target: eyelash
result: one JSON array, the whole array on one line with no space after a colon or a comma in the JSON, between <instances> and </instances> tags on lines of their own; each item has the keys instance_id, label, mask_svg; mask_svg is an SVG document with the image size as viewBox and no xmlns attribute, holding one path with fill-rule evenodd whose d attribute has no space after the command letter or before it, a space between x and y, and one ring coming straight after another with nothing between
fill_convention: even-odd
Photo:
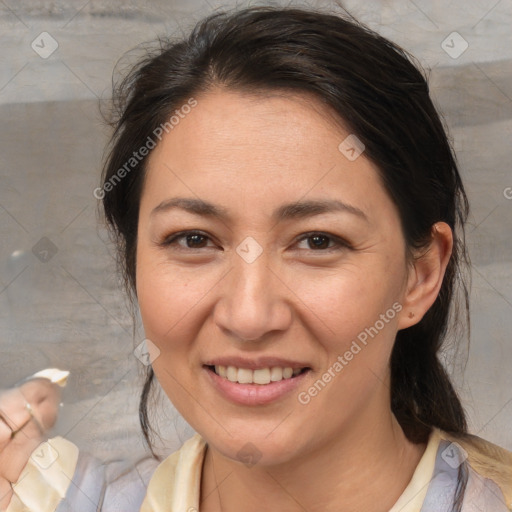
<instances>
[{"instance_id":1,"label":"eyelash","mask_svg":"<svg viewBox=\"0 0 512 512\"><path fill-rule=\"evenodd\" d=\"M312 238L316 236L327 238L331 242L335 245L324 249L300 249L316 252L329 253L346 249L350 249L352 248L348 242L334 235L327 233L314 231L305 233L299 238L295 240L295 244ZM176 233L165 238L159 245L166 247L174 246L178 247L178 250L189 251L194 251L194 249L190 247L180 247L177 243L179 240L184 239L188 236L198 235L207 239L211 240L207 234L200 231L191 230ZM197 250L203 249L203 247L195 248Z\"/></svg>"}]
</instances>

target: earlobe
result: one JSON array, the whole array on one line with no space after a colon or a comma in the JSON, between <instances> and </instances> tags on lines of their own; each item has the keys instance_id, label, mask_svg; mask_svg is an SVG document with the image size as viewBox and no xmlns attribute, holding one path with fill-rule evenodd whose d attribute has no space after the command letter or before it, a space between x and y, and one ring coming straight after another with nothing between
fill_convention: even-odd
<instances>
[{"instance_id":1,"label":"earlobe","mask_svg":"<svg viewBox=\"0 0 512 512\"><path fill-rule=\"evenodd\" d=\"M403 302L403 307L398 324L398 329L403 329L418 323L436 300L442 285L446 269L451 257L453 246L453 237L451 228L444 222L438 222L432 226L430 244L419 251L412 261Z\"/></svg>"}]
</instances>

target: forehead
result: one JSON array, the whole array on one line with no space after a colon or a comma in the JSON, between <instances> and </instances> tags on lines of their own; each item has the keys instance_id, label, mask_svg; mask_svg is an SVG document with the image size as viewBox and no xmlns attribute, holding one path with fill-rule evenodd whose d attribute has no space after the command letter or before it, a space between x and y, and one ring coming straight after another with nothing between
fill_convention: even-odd
<instances>
[{"instance_id":1,"label":"forehead","mask_svg":"<svg viewBox=\"0 0 512 512\"><path fill-rule=\"evenodd\" d=\"M188 156L194 158L223 156L227 165L231 158L236 159L241 152L251 152L259 159L265 159L270 164L281 156L298 159L306 155L314 157L309 150L314 144L319 150L337 143L345 130L341 129L332 110L311 95L299 95L277 91L243 92L224 89L215 89L197 97L197 106L188 114L184 116L172 130L173 137L167 137L168 146L179 146L186 144Z\"/></svg>"},{"instance_id":2,"label":"forehead","mask_svg":"<svg viewBox=\"0 0 512 512\"><path fill-rule=\"evenodd\" d=\"M354 160L349 159L339 147L350 134L326 106L311 96L273 94L251 94L222 90L216 90L196 97L197 105L187 114L165 135L149 157L143 203L149 200L153 203L163 201L172 194L177 193L195 196L218 203L230 205L269 207L277 202L293 201L310 194L318 198L332 198L335 194L350 197L362 210L379 196L387 196L382 186L377 169L363 154Z\"/></svg>"}]
</instances>

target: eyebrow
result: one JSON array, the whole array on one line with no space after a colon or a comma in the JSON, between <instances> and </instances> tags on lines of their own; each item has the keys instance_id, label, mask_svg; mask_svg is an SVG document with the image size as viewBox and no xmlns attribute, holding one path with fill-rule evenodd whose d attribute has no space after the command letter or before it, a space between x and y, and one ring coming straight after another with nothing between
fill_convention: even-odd
<instances>
[{"instance_id":1,"label":"eyebrow","mask_svg":"<svg viewBox=\"0 0 512 512\"><path fill-rule=\"evenodd\" d=\"M272 219L276 222L280 222L293 219L305 218L326 213L337 212L343 212L352 214L368 222L368 217L361 209L338 200L308 200L284 204L277 208L272 214ZM178 208L182 209L192 214L206 217L217 218L225 221L231 219L228 210L222 207L198 198L191 198L177 197L163 201L152 210L151 216Z\"/></svg>"}]
</instances>

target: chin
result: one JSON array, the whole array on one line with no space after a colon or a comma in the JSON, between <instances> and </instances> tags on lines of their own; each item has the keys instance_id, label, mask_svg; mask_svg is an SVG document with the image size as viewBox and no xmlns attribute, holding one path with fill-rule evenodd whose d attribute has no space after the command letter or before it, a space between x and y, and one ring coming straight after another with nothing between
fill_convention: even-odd
<instances>
[{"instance_id":1,"label":"chin","mask_svg":"<svg viewBox=\"0 0 512 512\"><path fill-rule=\"evenodd\" d=\"M273 423L272 428L260 428L253 423L243 430L237 425L238 432L226 428L227 432L220 427L213 432L209 429L202 430L196 429L209 445L225 457L251 468L256 464L260 466L273 466L286 463L298 455L299 447L297 440L298 436L283 428L279 434L276 429L277 423Z\"/></svg>"}]
</instances>

